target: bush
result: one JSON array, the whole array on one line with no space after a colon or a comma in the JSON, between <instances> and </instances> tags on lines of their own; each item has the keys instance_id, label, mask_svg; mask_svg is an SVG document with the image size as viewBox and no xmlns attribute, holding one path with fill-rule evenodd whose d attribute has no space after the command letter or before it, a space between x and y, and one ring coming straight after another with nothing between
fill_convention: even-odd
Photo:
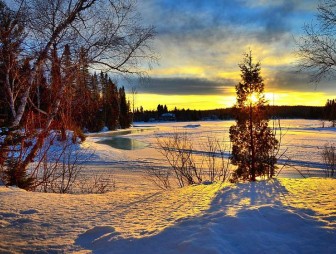
<instances>
[{"instance_id":1,"label":"bush","mask_svg":"<svg viewBox=\"0 0 336 254\"><path fill-rule=\"evenodd\" d=\"M325 144L323 149L321 153L322 158L325 165L325 170L324 170L326 178L327 177L335 177L336 175L336 148L333 144L329 145L330 144Z\"/></svg>"},{"instance_id":2,"label":"bush","mask_svg":"<svg viewBox=\"0 0 336 254\"><path fill-rule=\"evenodd\" d=\"M2 183L8 186L16 186L22 188L26 190L33 190L36 183L35 179L22 165L22 163L25 159L32 145L32 134L27 131L16 130L12 131L7 130L1 132L2 136L0 136L0 176Z\"/></svg>"},{"instance_id":3,"label":"bush","mask_svg":"<svg viewBox=\"0 0 336 254\"><path fill-rule=\"evenodd\" d=\"M115 183L113 177L110 175L96 174L84 174L84 163L92 157L92 153L88 150L82 148L78 149L77 145L72 142L71 138L69 138L62 143L61 149L50 151L51 149L47 147L34 170L37 180L36 191L58 193L83 193L90 194L94 193L99 194L107 192L115 188Z\"/></svg>"},{"instance_id":4,"label":"bush","mask_svg":"<svg viewBox=\"0 0 336 254\"><path fill-rule=\"evenodd\" d=\"M111 174L105 174L101 173L103 174L96 174L88 176L80 175L77 182L77 192L85 194L101 194L106 193L110 191L115 190L116 186L114 178Z\"/></svg>"},{"instance_id":5,"label":"bush","mask_svg":"<svg viewBox=\"0 0 336 254\"><path fill-rule=\"evenodd\" d=\"M217 139L213 137L208 137L205 142L201 145L203 152L195 151L193 142L189 134L187 132L177 132L177 131L166 136L157 136L157 149L165 158L170 165L169 169L161 167L152 167L147 169L147 174L149 178L154 184L163 189L168 189L172 187L172 179L174 179L178 186L182 187L194 184L200 184L204 182L223 182L227 180L230 174L229 165L229 160L225 158L225 145Z\"/></svg>"}]
</instances>

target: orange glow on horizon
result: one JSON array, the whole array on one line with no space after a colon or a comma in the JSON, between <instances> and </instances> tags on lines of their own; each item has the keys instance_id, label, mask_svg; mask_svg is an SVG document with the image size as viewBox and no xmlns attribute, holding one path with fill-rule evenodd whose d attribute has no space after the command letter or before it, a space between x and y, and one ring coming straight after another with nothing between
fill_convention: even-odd
<instances>
[{"instance_id":1,"label":"orange glow on horizon","mask_svg":"<svg viewBox=\"0 0 336 254\"><path fill-rule=\"evenodd\" d=\"M234 93L223 95L166 95L160 94L138 93L136 100L136 107L142 106L146 110L156 110L158 104L168 105L167 106L169 110L173 110L175 107L179 109L206 110L232 107L236 102L236 97ZM328 94L320 92L302 92L281 91L272 93L270 92L265 93L265 97L270 105L287 105L292 106L296 105L317 106L324 106L327 99L336 97L336 94Z\"/></svg>"}]
</instances>

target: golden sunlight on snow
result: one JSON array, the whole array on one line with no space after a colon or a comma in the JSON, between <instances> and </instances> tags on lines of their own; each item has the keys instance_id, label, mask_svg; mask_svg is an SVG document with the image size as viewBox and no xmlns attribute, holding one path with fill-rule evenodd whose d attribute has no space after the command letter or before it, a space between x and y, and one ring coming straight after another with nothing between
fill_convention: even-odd
<instances>
[{"instance_id":1,"label":"golden sunlight on snow","mask_svg":"<svg viewBox=\"0 0 336 254\"><path fill-rule=\"evenodd\" d=\"M160 191L152 187L140 172L126 172L122 170L115 173L117 185L116 191L100 195L81 195L36 193L23 191L16 188L10 188L0 187L0 251L5 250L9 243L22 252L36 250L61 251L70 252L84 250L74 245L79 235L86 232L85 236L97 230L102 233L105 229L109 232L111 239L132 239L147 238L160 234L166 229L177 225L180 220L188 218L200 218L204 220L224 217L223 221L233 221L229 218L242 219L243 214L253 212L257 216L268 211L281 211L285 214L292 214L303 220L320 221L324 228L336 229L335 219L336 215L335 197L336 193L336 181L332 179L311 178L307 179L279 179L252 183L228 184L224 185L216 184L192 186L168 191Z\"/></svg>"},{"instance_id":2,"label":"golden sunlight on snow","mask_svg":"<svg viewBox=\"0 0 336 254\"><path fill-rule=\"evenodd\" d=\"M329 227L336 228L336 181L333 179L328 179L308 178L306 179L280 179L281 184L285 186L289 194L284 196L286 197L282 200L284 204L294 208L300 208L314 211L316 213L312 218L325 222Z\"/></svg>"},{"instance_id":3,"label":"golden sunlight on snow","mask_svg":"<svg viewBox=\"0 0 336 254\"><path fill-rule=\"evenodd\" d=\"M25 239L29 238L32 249L41 249L45 245L51 245L56 242L58 246L64 249L72 245L77 236L89 229L98 226L106 226L113 227L120 237L126 238L131 237L137 238L156 234L168 227L174 225L179 219L195 216L208 209L215 193L223 186L219 185L202 185L162 192L154 188L146 180L141 173L123 172L116 174L117 187L116 191L101 195L93 194L89 195L53 194L27 192L16 188L10 189L0 186L0 200L1 206L0 215L8 215L5 220L0 220L0 252L7 242L15 243L17 249L24 250L27 246ZM26 221L21 229L15 226L22 221ZM5 234L1 233L1 227L8 227ZM127 189L127 184L133 186ZM12 201L15 196L15 205Z\"/></svg>"}]
</instances>

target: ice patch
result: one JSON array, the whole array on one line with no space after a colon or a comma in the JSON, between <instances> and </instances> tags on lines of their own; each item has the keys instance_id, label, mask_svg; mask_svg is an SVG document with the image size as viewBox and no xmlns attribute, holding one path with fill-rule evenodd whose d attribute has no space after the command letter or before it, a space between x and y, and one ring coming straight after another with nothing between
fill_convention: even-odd
<instances>
[{"instance_id":1,"label":"ice patch","mask_svg":"<svg viewBox=\"0 0 336 254\"><path fill-rule=\"evenodd\" d=\"M104 126L101 130L100 132L105 132L109 131L108 127Z\"/></svg>"},{"instance_id":2,"label":"ice patch","mask_svg":"<svg viewBox=\"0 0 336 254\"><path fill-rule=\"evenodd\" d=\"M142 149L146 147L147 145L146 143L139 141L135 139L122 137L111 137L113 138L109 138L103 139L97 142L99 144L109 145L110 146L117 149L124 150L133 150Z\"/></svg>"},{"instance_id":3,"label":"ice patch","mask_svg":"<svg viewBox=\"0 0 336 254\"><path fill-rule=\"evenodd\" d=\"M202 125L198 124L191 124L183 126L183 128L198 128Z\"/></svg>"}]
</instances>

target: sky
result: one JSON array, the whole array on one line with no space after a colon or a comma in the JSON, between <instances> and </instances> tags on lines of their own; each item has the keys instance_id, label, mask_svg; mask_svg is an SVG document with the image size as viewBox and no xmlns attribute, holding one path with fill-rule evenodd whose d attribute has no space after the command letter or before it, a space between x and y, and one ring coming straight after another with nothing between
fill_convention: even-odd
<instances>
[{"instance_id":1,"label":"sky","mask_svg":"<svg viewBox=\"0 0 336 254\"><path fill-rule=\"evenodd\" d=\"M158 60L147 73L149 78L144 82L135 83L136 90L135 103L136 107L142 106L146 109L156 109L158 104L166 104L169 108L212 109L230 107L235 104L235 86L240 80L240 71L238 65L242 61L244 53L251 50L255 60L261 62L261 74L264 79L266 96L270 103L276 105L324 105L327 99L336 97L336 87L331 80L323 81L316 85L309 82L308 74L298 72L296 51L296 42L303 33L302 28L305 23L310 23L315 18L318 1L308 0L184 0L143 0L138 2L138 8L146 25L154 25L157 33L152 45L153 49L158 56Z\"/></svg>"}]
</instances>

